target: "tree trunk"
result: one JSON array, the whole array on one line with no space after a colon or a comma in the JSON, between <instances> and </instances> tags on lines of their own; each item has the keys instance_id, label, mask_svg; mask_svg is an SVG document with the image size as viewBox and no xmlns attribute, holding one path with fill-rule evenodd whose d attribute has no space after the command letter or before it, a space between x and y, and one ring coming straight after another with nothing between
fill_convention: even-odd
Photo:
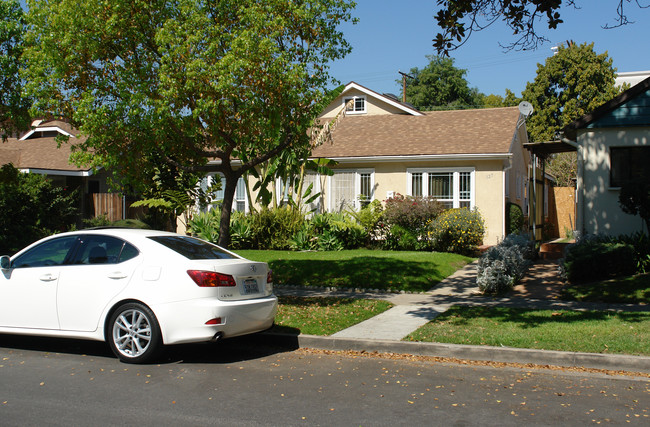
<instances>
[{"instance_id":1,"label":"tree trunk","mask_svg":"<svg viewBox=\"0 0 650 427\"><path fill-rule=\"evenodd\" d=\"M228 249L231 241L229 232L232 206L239 176L235 174L229 174L227 175L224 173L225 180L224 197L221 209L221 213L218 245L224 248Z\"/></svg>"}]
</instances>

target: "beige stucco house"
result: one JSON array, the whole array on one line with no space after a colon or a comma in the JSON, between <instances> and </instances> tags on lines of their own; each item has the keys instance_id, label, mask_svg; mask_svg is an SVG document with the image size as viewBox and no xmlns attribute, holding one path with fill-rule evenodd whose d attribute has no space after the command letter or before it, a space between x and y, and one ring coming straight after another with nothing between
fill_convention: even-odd
<instances>
[{"instance_id":1,"label":"beige stucco house","mask_svg":"<svg viewBox=\"0 0 650 427\"><path fill-rule=\"evenodd\" d=\"M640 171L647 170L650 160L650 78L646 78L592 112L572 123L564 129L565 142L574 146L578 153L576 228L584 233L610 235L615 236L644 230L644 223L640 217L626 214L621 210L618 202L621 182L628 179L638 179L642 175Z\"/></svg>"},{"instance_id":2,"label":"beige stucco house","mask_svg":"<svg viewBox=\"0 0 650 427\"><path fill-rule=\"evenodd\" d=\"M321 192L323 197L310 207L332 212L361 208L363 203L374 200L384 201L397 193L415 196L433 196L450 207L466 207L479 210L486 221L487 231L484 244L495 244L504 237L506 202L511 201L525 208L528 154L521 146L527 139L524 119L516 107L491 109L421 112L391 95L377 93L351 81L333 102L325 109L320 118L331 121L343 108L347 110L334 129L329 140L314 150L311 157L332 159L337 162L333 176L306 175L305 185L312 184L315 192ZM234 209L247 211L249 202L245 193L245 186L242 181L238 187Z\"/></svg>"}]
</instances>

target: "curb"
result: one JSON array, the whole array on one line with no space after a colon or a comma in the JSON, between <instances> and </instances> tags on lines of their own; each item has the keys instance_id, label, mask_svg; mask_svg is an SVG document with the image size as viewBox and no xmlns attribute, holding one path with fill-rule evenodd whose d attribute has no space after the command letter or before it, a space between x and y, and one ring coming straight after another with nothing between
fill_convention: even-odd
<instances>
[{"instance_id":1,"label":"curb","mask_svg":"<svg viewBox=\"0 0 650 427\"><path fill-rule=\"evenodd\" d=\"M267 344L286 345L295 348L310 348L341 351L357 351L406 354L420 356L456 358L466 360L524 364L549 365L571 368L583 368L650 373L650 357L643 356L615 355L595 353L570 352L485 346L452 344L361 339L335 338L310 335L294 335L265 332L260 335Z\"/></svg>"}]
</instances>

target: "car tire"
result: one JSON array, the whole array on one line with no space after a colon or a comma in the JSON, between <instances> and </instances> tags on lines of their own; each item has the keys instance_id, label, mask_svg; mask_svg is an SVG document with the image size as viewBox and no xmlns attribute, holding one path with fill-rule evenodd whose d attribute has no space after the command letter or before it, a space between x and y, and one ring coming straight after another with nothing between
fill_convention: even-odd
<instances>
[{"instance_id":1,"label":"car tire","mask_svg":"<svg viewBox=\"0 0 650 427\"><path fill-rule=\"evenodd\" d=\"M161 352L163 346L159 324L153 312L145 305L138 303L126 303L117 308L110 318L108 325L106 337L112 352L124 363L145 363L152 362Z\"/></svg>"}]
</instances>

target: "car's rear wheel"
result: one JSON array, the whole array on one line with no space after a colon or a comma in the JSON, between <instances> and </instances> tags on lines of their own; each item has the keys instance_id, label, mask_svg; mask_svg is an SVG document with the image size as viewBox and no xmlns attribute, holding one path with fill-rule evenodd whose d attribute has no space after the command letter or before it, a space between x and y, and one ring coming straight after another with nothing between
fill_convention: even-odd
<instances>
[{"instance_id":1,"label":"car's rear wheel","mask_svg":"<svg viewBox=\"0 0 650 427\"><path fill-rule=\"evenodd\" d=\"M120 360L127 363L145 363L150 362L157 357L162 349L162 340L159 325L155 316L149 308L139 303L128 303L121 306L114 312L109 321L109 333L107 337L111 349Z\"/></svg>"}]
</instances>

